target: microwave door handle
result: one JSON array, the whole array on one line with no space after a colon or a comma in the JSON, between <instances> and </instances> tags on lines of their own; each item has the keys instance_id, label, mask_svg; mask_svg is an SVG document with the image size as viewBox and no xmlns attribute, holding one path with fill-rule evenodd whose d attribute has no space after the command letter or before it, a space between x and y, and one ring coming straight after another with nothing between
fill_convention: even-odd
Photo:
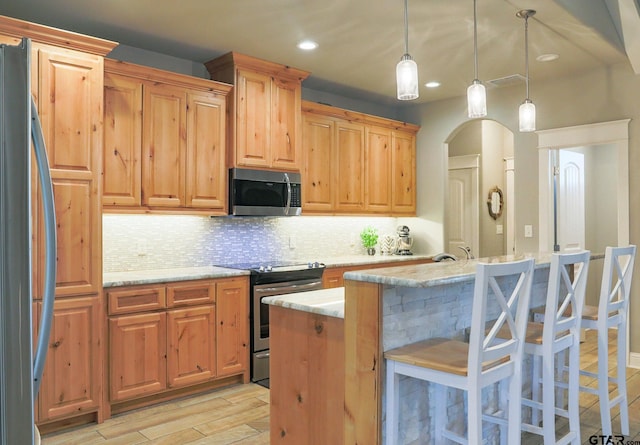
<instances>
[{"instance_id":1,"label":"microwave door handle","mask_svg":"<svg viewBox=\"0 0 640 445\"><path fill-rule=\"evenodd\" d=\"M285 209L284 211L285 215L288 215L289 213L290 208L291 204L291 196L292 192L291 187L291 183L289 177L287 173L284 173L284 177L286 182L287 188L287 197Z\"/></svg>"}]
</instances>

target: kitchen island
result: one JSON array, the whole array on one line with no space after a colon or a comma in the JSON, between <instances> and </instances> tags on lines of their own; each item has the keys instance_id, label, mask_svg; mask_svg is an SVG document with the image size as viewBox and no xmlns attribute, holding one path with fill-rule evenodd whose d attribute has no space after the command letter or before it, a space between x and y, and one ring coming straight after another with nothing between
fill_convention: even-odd
<instances>
[{"instance_id":1,"label":"kitchen island","mask_svg":"<svg viewBox=\"0 0 640 445\"><path fill-rule=\"evenodd\" d=\"M275 297L269 300L273 336L280 336L284 341L272 343L272 404L271 443L314 443L382 444L384 415L382 400L385 393L383 357L384 351L433 337L466 338L470 324L473 290L477 263L515 261L524 256L504 256L475 260L402 266L349 272L345 273L344 310L343 318L329 316L322 310L339 307L338 295L306 300L304 293ZM432 420L433 404L428 383L404 378L401 384L401 433L399 443L429 443L434 426ZM551 254L530 255L536 262L532 291L531 307L542 306L545 300ZM437 407L449 410L449 420L464 430L464 407L461 397L452 397L448 407ZM494 395L489 392L486 397L486 403L494 403ZM343 432L327 441L328 433ZM321 408L321 412L311 410L312 406ZM305 436L295 436L299 431L304 431ZM494 437L487 437L489 443L494 443ZM278 380L277 374L287 376Z\"/></svg>"}]
</instances>

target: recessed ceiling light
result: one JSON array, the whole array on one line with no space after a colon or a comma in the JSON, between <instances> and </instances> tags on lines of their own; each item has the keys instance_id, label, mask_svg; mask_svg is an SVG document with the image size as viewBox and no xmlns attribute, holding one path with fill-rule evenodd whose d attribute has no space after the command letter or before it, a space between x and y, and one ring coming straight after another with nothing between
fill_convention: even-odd
<instances>
[{"instance_id":1,"label":"recessed ceiling light","mask_svg":"<svg viewBox=\"0 0 640 445\"><path fill-rule=\"evenodd\" d=\"M440 82L435 81L431 81L429 82L428 82L424 85L428 88L436 88L440 86L441 85Z\"/></svg>"},{"instance_id":2,"label":"recessed ceiling light","mask_svg":"<svg viewBox=\"0 0 640 445\"><path fill-rule=\"evenodd\" d=\"M310 51L315 49L319 46L316 42L309 40L304 40L300 42L297 45L298 48L306 51Z\"/></svg>"},{"instance_id":3,"label":"recessed ceiling light","mask_svg":"<svg viewBox=\"0 0 640 445\"><path fill-rule=\"evenodd\" d=\"M549 53L547 54L543 54L536 57L536 60L540 62L548 62L553 61L559 58L559 54Z\"/></svg>"}]
</instances>

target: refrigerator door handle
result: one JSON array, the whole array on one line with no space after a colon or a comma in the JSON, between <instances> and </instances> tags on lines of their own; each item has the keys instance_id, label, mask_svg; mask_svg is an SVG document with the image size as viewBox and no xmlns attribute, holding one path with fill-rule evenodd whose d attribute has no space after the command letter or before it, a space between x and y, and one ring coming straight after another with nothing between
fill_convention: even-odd
<instances>
[{"instance_id":1,"label":"refrigerator door handle","mask_svg":"<svg viewBox=\"0 0 640 445\"><path fill-rule=\"evenodd\" d=\"M34 100L31 97L31 133L42 194L44 221L45 243L45 274L43 298L43 305L37 346L34 359L34 373L33 396L35 401L38 393L47 353L53 315L56 279L56 254L57 250L56 235L56 217L52 183L42 129Z\"/></svg>"}]
</instances>

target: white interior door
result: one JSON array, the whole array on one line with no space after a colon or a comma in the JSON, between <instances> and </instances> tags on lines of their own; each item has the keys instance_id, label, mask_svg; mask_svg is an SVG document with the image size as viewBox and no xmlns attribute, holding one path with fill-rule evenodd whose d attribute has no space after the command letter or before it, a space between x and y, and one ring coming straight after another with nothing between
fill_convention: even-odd
<instances>
[{"instance_id":1,"label":"white interior door","mask_svg":"<svg viewBox=\"0 0 640 445\"><path fill-rule=\"evenodd\" d=\"M559 150L558 159L558 243L562 252L579 251L585 249L585 169L584 154L567 150Z\"/></svg>"},{"instance_id":2,"label":"white interior door","mask_svg":"<svg viewBox=\"0 0 640 445\"><path fill-rule=\"evenodd\" d=\"M449 157L447 227L447 238L446 251L459 257L463 254L459 247L469 247L472 253L477 256L479 251L478 167L479 156L474 155L470 156Z\"/></svg>"}]
</instances>

